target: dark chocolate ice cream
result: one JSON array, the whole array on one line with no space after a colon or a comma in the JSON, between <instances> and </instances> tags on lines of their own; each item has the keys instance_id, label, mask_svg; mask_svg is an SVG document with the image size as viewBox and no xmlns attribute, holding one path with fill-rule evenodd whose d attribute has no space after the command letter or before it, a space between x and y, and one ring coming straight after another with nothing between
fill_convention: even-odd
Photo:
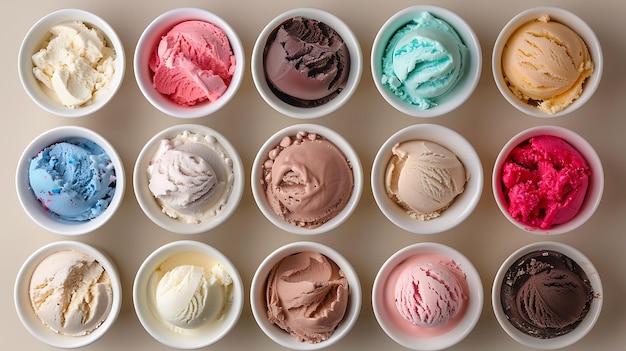
<instances>
[{"instance_id":1,"label":"dark chocolate ice cream","mask_svg":"<svg viewBox=\"0 0 626 351\"><path fill-rule=\"evenodd\" d=\"M501 289L501 303L505 314L510 322L519 330L531 336L543 339L553 338L570 332L576 328L584 318L589 310L593 296L593 292L589 279L581 267L573 260L559 252L548 250L536 250L521 257L507 270Z\"/></svg>"},{"instance_id":2,"label":"dark chocolate ice cream","mask_svg":"<svg viewBox=\"0 0 626 351\"><path fill-rule=\"evenodd\" d=\"M270 88L282 101L297 107L314 107L324 104L333 99L345 88L350 68L350 56L344 41L336 31L325 23L312 19L301 17L293 17L284 22L273 31L267 41L264 51L264 64L266 80Z\"/></svg>"}]
</instances>

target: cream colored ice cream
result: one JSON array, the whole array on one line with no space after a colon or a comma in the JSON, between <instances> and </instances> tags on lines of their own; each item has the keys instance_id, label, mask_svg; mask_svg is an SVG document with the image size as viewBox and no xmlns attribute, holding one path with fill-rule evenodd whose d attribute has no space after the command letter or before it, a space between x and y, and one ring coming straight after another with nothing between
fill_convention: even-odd
<instances>
[{"instance_id":1,"label":"cream colored ice cream","mask_svg":"<svg viewBox=\"0 0 626 351\"><path fill-rule=\"evenodd\" d=\"M410 216L420 220L428 220L440 216L442 212L450 206L455 198L464 191L466 183L470 176L459 159L452 152L438 144L432 142L420 140L415 140L396 144L392 149L392 155L387 166L385 178L385 185L388 196L404 209Z\"/></svg>"},{"instance_id":2,"label":"cream colored ice cream","mask_svg":"<svg viewBox=\"0 0 626 351\"><path fill-rule=\"evenodd\" d=\"M107 87L112 78L115 71L116 52L108 44L104 35L99 29L90 27L79 21L61 23L50 29L51 37L38 52L32 56L34 76L55 93L61 103L69 108L75 108L88 103Z\"/></svg>"},{"instance_id":3,"label":"cream colored ice cream","mask_svg":"<svg viewBox=\"0 0 626 351\"><path fill-rule=\"evenodd\" d=\"M550 114L557 113L573 103L582 93L585 81L590 77L594 69L594 65L587 46L581 37L570 28L561 23L552 21L549 16L542 16L536 20L526 23L514 32L505 45L502 56L502 67L505 78L510 89L518 98L531 104L536 104L539 109Z\"/></svg>"},{"instance_id":4,"label":"cream colored ice cream","mask_svg":"<svg viewBox=\"0 0 626 351\"><path fill-rule=\"evenodd\" d=\"M201 254L192 252L185 252L174 256L162 263L156 273L155 306L156 310L163 320L175 331L183 332L201 327L209 323L220 320L223 316L228 306L232 304L232 291L233 283L232 278L219 262Z\"/></svg>"},{"instance_id":5,"label":"cream colored ice cream","mask_svg":"<svg viewBox=\"0 0 626 351\"><path fill-rule=\"evenodd\" d=\"M30 298L33 309L42 322L57 333L70 336L81 336L91 333L103 323L110 313L114 296L109 276L103 266L93 258L81 252L68 250L53 253L40 262L34 271L30 283Z\"/></svg>"},{"instance_id":6,"label":"cream colored ice cream","mask_svg":"<svg viewBox=\"0 0 626 351\"><path fill-rule=\"evenodd\" d=\"M147 169L149 181L149 188L164 212L169 216L188 223L198 223L216 217L226 205L232 192L234 181L233 160L223 147L214 136L206 135L186 131L171 139L164 139L152 159Z\"/></svg>"}]
</instances>

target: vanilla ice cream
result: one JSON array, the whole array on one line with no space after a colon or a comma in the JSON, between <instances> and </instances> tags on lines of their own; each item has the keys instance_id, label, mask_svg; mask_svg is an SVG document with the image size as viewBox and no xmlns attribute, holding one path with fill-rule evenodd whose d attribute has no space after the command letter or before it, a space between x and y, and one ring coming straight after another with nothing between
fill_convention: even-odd
<instances>
[{"instance_id":1,"label":"vanilla ice cream","mask_svg":"<svg viewBox=\"0 0 626 351\"><path fill-rule=\"evenodd\" d=\"M227 308L232 302L232 278L220 263L200 254L190 252L177 255L165 261L159 268L157 273L158 279L155 292L155 309L161 317L173 330L183 332L198 328L212 322L222 319Z\"/></svg>"},{"instance_id":2,"label":"vanilla ice cream","mask_svg":"<svg viewBox=\"0 0 626 351\"><path fill-rule=\"evenodd\" d=\"M188 223L198 223L213 218L219 214L225 206L232 192L234 181L233 160L223 147L214 136L197 134L189 131L185 131L171 139L164 139L152 159L147 169L149 181L149 188L164 212L169 216Z\"/></svg>"},{"instance_id":3,"label":"vanilla ice cream","mask_svg":"<svg viewBox=\"0 0 626 351\"><path fill-rule=\"evenodd\" d=\"M551 20L549 16L542 16L536 20L528 22L515 31L506 43L502 55L502 67L505 79L511 91L520 99L538 107L542 111L552 114L559 112L571 104L581 95L585 81L593 74L594 66L587 46L579 35L564 24Z\"/></svg>"},{"instance_id":4,"label":"vanilla ice cream","mask_svg":"<svg viewBox=\"0 0 626 351\"><path fill-rule=\"evenodd\" d=\"M396 144L392 149L392 155L386 168L385 185L388 196L406 211L410 216L420 220L428 220L440 216L442 212L450 206L455 198L464 191L466 183L470 176L459 159L452 152L440 145L432 142L420 140L415 140Z\"/></svg>"},{"instance_id":5,"label":"vanilla ice cream","mask_svg":"<svg viewBox=\"0 0 626 351\"><path fill-rule=\"evenodd\" d=\"M110 313L114 296L109 276L104 267L93 258L81 252L69 250L56 252L43 259L33 272L30 284L30 296L31 304L35 313L43 323L57 333L70 336L81 336L91 333L103 323Z\"/></svg>"},{"instance_id":6,"label":"vanilla ice cream","mask_svg":"<svg viewBox=\"0 0 626 351\"><path fill-rule=\"evenodd\" d=\"M96 95L107 87L112 78L115 71L116 54L114 49L110 47L103 33L98 28L90 27L79 21L73 21L60 24L50 28L51 38L45 42L42 48L32 56L34 76L55 93L61 103L69 108L75 108L88 103L93 100Z\"/></svg>"}]
</instances>

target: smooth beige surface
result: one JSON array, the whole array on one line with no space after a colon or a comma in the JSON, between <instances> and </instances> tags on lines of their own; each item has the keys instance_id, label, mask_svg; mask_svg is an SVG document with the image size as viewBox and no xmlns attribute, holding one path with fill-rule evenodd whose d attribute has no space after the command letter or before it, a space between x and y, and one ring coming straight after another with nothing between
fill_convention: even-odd
<instances>
[{"instance_id":1,"label":"smooth beige surface","mask_svg":"<svg viewBox=\"0 0 626 351\"><path fill-rule=\"evenodd\" d=\"M587 336L567 350L619 350L626 344L626 305L621 300L626 294L626 234L626 189L622 183L626 176L625 101L626 81L622 64L626 62L625 19L626 4L606 0L518 1L459 0L430 2L453 10L471 25L482 44L483 70L477 90L464 105L447 115L429 120L402 115L386 103L375 88L370 72L369 57L376 32L391 15L416 2L403 0L385 1L333 0L277 1L120 1L2 1L0 13L5 45L0 59L3 81L1 88L4 172L0 173L0 182L8 196L0 205L1 233L0 278L0 341L6 350L53 350L30 336L18 319L13 303L13 284L19 268L32 252L50 242L69 238L43 231L25 215L15 192L15 169L19 155L35 136L55 126L74 124L89 127L107 138L119 151L130 180L135 160L144 143L161 130L172 125L191 122L205 124L223 133L238 149L248 176L255 154L264 141L277 130L300 121L282 115L270 108L256 91L247 65L243 84L233 100L213 116L185 121L162 114L146 101L135 84L132 62L135 45L143 29L157 16L175 6L199 6L213 11L235 27L243 43L248 61L257 35L273 17L296 6L322 7L343 19L358 36L365 60L361 83L351 100L334 114L311 121L333 128L351 142L361 159L366 180L359 206L348 221L331 232L306 238L281 231L264 218L253 201L248 179L241 204L230 220L211 232L190 236L171 234L152 223L139 208L130 183L122 205L111 221L95 232L71 239L89 243L107 252L117 264L122 278L123 304L119 318L108 333L86 350L168 350L150 336L137 321L132 302L132 281L143 259L159 246L175 240L188 239L204 241L226 254L239 269L248 295L251 279L259 263L278 246L300 240L313 240L334 247L352 263L360 277L364 296L360 319L346 338L329 349L336 350L403 350L381 330L371 309L371 288L376 273L386 259L400 249L415 242L433 241L450 245L465 254L477 268L484 284L485 302L481 319L472 333L452 350L527 350L505 334L496 321L490 301L491 284L500 265L511 252L528 243L544 240L564 242L585 253L597 267L604 284L604 307L597 324ZM595 31L602 44L605 59L604 74L596 94L580 111L555 119L542 119L524 115L508 104L495 87L490 68L491 52L497 34L510 18L530 6L560 5L583 18ZM464 223L450 231L434 235L413 235L394 226L383 216L373 199L368 176L378 147L397 130L414 123L435 123L450 127L467 137L479 154L484 167L484 190L478 207ZM496 207L490 185L491 168L501 147L520 130L543 124L561 125L579 133L593 145L603 161L606 182L604 196L596 214L576 231L555 237L543 237L525 233L508 222ZM79 7L93 12L110 22L124 43L127 56L127 69L122 88L110 104L93 115L79 119L67 119L48 114L31 101L22 88L17 75L17 51L28 29L45 14L64 7ZM282 349L262 333L253 318L247 297L240 321L229 335L207 349L214 350L277 350Z\"/></svg>"}]
</instances>

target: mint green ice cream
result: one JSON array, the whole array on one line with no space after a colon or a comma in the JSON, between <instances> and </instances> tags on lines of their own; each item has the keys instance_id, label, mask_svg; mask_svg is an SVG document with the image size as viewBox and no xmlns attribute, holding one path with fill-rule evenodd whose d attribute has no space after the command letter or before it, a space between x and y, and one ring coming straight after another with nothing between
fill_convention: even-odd
<instances>
[{"instance_id":1,"label":"mint green ice cream","mask_svg":"<svg viewBox=\"0 0 626 351\"><path fill-rule=\"evenodd\" d=\"M435 17L430 12L421 12L418 16L396 31L386 46L382 60L382 73L381 82L397 96L406 102L424 110L431 108L438 105L438 99L451 91L459 80L463 77L467 62L468 50L455 30L446 22Z\"/></svg>"}]
</instances>

